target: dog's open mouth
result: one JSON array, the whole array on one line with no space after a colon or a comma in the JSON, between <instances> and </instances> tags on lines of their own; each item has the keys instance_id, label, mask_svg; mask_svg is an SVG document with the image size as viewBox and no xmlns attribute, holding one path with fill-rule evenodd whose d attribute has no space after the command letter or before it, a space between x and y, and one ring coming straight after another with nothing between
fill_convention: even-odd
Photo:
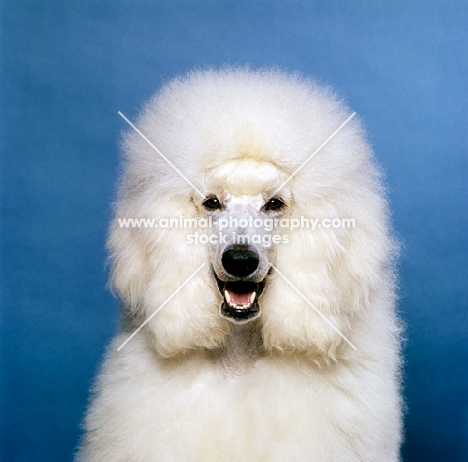
<instances>
[{"instance_id":1,"label":"dog's open mouth","mask_svg":"<svg viewBox=\"0 0 468 462\"><path fill-rule=\"evenodd\" d=\"M261 312L258 298L263 290L264 282L257 283L246 281L221 281L216 277L219 289L224 297L220 307L220 315L228 320L237 324L241 324L246 323L259 317Z\"/></svg>"}]
</instances>

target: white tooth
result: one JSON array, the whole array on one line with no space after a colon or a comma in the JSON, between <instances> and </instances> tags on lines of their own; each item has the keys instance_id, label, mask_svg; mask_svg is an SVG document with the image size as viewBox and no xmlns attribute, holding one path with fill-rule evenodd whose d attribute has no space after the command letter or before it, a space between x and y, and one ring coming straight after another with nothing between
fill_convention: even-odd
<instances>
[{"instance_id":1,"label":"white tooth","mask_svg":"<svg viewBox=\"0 0 468 462\"><path fill-rule=\"evenodd\" d=\"M254 292L251 295L250 300L250 304L251 306L254 302L256 297L256 292Z\"/></svg>"},{"instance_id":2,"label":"white tooth","mask_svg":"<svg viewBox=\"0 0 468 462\"><path fill-rule=\"evenodd\" d=\"M229 305L231 305L231 300L229 292L226 290L225 289L224 293L226 300Z\"/></svg>"}]
</instances>

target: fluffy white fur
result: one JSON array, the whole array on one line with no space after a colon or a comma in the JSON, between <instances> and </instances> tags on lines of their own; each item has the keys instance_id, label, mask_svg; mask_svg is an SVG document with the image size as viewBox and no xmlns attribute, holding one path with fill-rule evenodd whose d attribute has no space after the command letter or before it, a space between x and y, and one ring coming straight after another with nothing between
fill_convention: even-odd
<instances>
[{"instance_id":1,"label":"fluffy white fur","mask_svg":"<svg viewBox=\"0 0 468 462\"><path fill-rule=\"evenodd\" d=\"M277 245L263 260L276 266L302 294L356 346L356 351L273 270L266 276L259 320L238 326L218 314L223 298L215 282L216 248L186 243L187 229L128 229L118 227L117 218L205 217L201 197L137 134L131 130L124 139L125 162L124 175L109 238L113 284L123 303L123 328L109 348L86 420L86 430L77 460L90 462L145 461L380 461L399 461L401 427L399 326L394 310L394 244L389 236L387 207L380 185L380 178L358 119L354 118L280 191L286 204L286 216L323 218L350 217L356 220L355 229L302 229L287 231L290 243ZM169 83L147 104L136 125L204 194L215 194L227 203L243 197L250 208L265 199L330 136L351 112L328 89L277 71L226 70L195 72ZM208 263L124 348L116 350L202 263Z\"/></svg>"}]
</instances>

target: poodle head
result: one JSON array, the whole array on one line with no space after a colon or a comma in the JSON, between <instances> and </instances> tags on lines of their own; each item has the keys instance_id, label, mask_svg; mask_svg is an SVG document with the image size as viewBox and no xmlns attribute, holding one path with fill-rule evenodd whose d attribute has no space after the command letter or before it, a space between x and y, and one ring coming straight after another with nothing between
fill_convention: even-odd
<instances>
[{"instance_id":1,"label":"poodle head","mask_svg":"<svg viewBox=\"0 0 468 462\"><path fill-rule=\"evenodd\" d=\"M264 351L285 354L305 353L318 357L334 357L345 347L343 337L352 335L352 323L358 314L368 309L372 300L388 296L381 288L389 285L393 247L387 231L387 213L371 151L356 117L329 138L351 113L330 90L305 80L279 72L224 69L220 71L200 71L170 82L146 106L136 124L141 133L130 131L124 138L124 173L108 244L112 265L112 282L124 304L124 311L134 327L146 321L145 332L160 355L171 357L199 348L214 349L222 347L233 325L257 322L261 331Z\"/></svg>"}]
</instances>

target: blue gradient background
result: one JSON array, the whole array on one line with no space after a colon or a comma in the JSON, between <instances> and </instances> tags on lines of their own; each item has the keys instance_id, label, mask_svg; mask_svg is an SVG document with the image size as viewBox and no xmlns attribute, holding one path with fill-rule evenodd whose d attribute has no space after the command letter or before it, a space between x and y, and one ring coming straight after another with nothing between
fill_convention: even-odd
<instances>
[{"instance_id":1,"label":"blue gradient background","mask_svg":"<svg viewBox=\"0 0 468 462\"><path fill-rule=\"evenodd\" d=\"M467 142L468 8L464 1L219 1L43 1L3 0L0 13L1 61L1 184L2 188L1 331L1 461L70 461L80 434L79 426L86 406L88 391L105 347L116 329L117 303L106 288L105 238L118 172L118 139L126 124L116 113L119 109L132 119L143 101L171 77L194 67L225 64L273 65L310 75L335 87L364 120L378 159L386 170L395 227L404 244L401 266L401 311L407 325L405 396L407 403L405 461L468 461L468 322Z\"/></svg>"}]
</instances>

